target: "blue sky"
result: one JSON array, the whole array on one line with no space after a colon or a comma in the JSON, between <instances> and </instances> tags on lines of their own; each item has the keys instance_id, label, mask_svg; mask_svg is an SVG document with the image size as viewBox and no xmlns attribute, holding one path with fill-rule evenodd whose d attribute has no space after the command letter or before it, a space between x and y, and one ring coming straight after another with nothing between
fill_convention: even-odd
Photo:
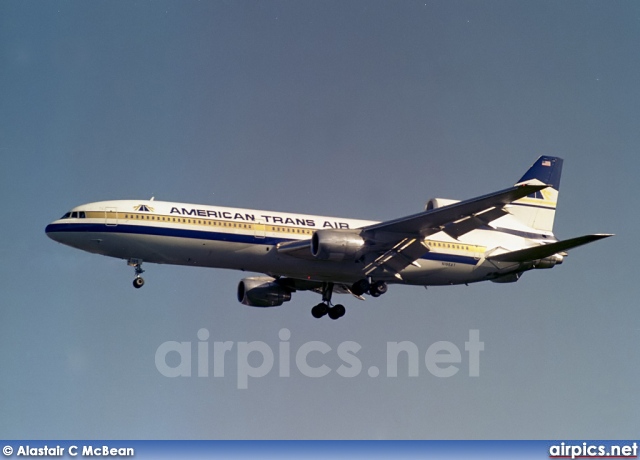
<instances>
[{"instance_id":1,"label":"blue sky","mask_svg":"<svg viewBox=\"0 0 640 460\"><path fill-rule=\"evenodd\" d=\"M0 250L0 433L7 438L277 439L290 438L637 438L640 316L637 305L634 187L639 169L640 7L637 2L468 2L277 2L27 2L9 1L0 3L0 192L5 206ZM464 199L510 186L543 153L565 158L555 232L561 239L593 232L616 232L616 237L573 251L561 267L528 274L513 285L482 284L449 288L392 287L386 296L363 303L344 297L348 315L338 321L314 320L309 313L318 296L301 292L279 309L254 309L236 303L236 283L247 274L220 270L148 265L144 290L130 287L133 271L122 261L80 252L48 240L43 227L75 205L98 200L154 197L163 200L385 220L420 211L430 197ZM292 351L311 339L325 342L334 350L323 358L334 369L341 363L334 352L342 341L358 342L364 367L385 365L387 341L412 341L423 354L431 343L448 340L462 349L471 329L478 329L485 346L477 379L462 371L450 378L434 378L422 365L419 376L342 378L334 372L317 380L294 372L286 379L274 372L238 391L232 363L225 378L166 378L154 366L155 351L165 341L196 342L198 329L207 328L213 341L263 341L277 350L281 328L290 329Z\"/></svg>"}]
</instances>

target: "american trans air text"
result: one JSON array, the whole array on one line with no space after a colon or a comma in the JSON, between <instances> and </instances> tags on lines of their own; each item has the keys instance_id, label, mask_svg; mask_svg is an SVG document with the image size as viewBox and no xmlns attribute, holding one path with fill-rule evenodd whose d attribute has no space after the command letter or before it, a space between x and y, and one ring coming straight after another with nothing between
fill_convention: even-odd
<instances>
[{"instance_id":1,"label":"american trans air text","mask_svg":"<svg viewBox=\"0 0 640 460\"><path fill-rule=\"evenodd\" d=\"M275 216L262 214L257 216L253 214L225 211L206 209L201 209L189 208L191 209L173 207L169 213L185 216L201 217L218 218L230 220L235 220L247 222L254 222L262 220L266 223L290 225L315 228L326 228L349 229L349 224L345 222L331 221L325 221L321 225L317 225L315 221L311 219Z\"/></svg>"}]
</instances>

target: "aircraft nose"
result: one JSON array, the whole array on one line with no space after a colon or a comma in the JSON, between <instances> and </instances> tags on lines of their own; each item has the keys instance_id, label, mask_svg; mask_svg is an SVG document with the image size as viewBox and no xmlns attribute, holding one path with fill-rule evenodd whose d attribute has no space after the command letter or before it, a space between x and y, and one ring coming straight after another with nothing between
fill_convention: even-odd
<instances>
[{"instance_id":1,"label":"aircraft nose","mask_svg":"<svg viewBox=\"0 0 640 460\"><path fill-rule=\"evenodd\" d=\"M59 234L60 233L55 231L55 226L54 224L50 224L46 226L45 231L46 235L50 238L55 241L60 242L60 239L58 238Z\"/></svg>"}]
</instances>

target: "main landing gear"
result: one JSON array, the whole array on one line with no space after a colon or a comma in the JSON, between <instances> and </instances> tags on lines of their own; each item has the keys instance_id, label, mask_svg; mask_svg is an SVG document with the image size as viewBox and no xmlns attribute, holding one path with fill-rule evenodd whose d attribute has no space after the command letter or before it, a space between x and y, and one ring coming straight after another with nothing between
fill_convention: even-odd
<instances>
[{"instance_id":1,"label":"main landing gear","mask_svg":"<svg viewBox=\"0 0 640 460\"><path fill-rule=\"evenodd\" d=\"M316 318L320 318L327 315L333 320L338 319L345 315L346 311L344 306L340 304L336 305L331 305L331 299L333 291L334 283L328 282L323 284L322 298L322 302L313 307L311 311L312 315ZM373 297L378 297L387 292L388 288L386 282L382 281L371 282L371 279L363 279L353 284L350 289L353 294L357 296L361 296L366 293L370 294Z\"/></svg>"},{"instance_id":2,"label":"main landing gear","mask_svg":"<svg viewBox=\"0 0 640 460\"><path fill-rule=\"evenodd\" d=\"M133 286L137 289L141 288L145 282L141 275L144 271L142 268L142 259L128 259L130 260L126 263L130 266L134 266L135 276L133 282Z\"/></svg>"},{"instance_id":3,"label":"main landing gear","mask_svg":"<svg viewBox=\"0 0 640 460\"><path fill-rule=\"evenodd\" d=\"M363 279L353 284L351 288L351 292L355 295L360 296L368 292L372 297L378 297L383 294L387 292L388 288L387 284L383 281L371 282L367 279Z\"/></svg>"},{"instance_id":4,"label":"main landing gear","mask_svg":"<svg viewBox=\"0 0 640 460\"><path fill-rule=\"evenodd\" d=\"M324 315L328 315L331 319L335 320L341 318L347 312L344 306L340 304L334 305L336 306L331 306L324 302L321 302L312 308L311 313L316 318L320 318L324 316Z\"/></svg>"},{"instance_id":5,"label":"main landing gear","mask_svg":"<svg viewBox=\"0 0 640 460\"><path fill-rule=\"evenodd\" d=\"M322 302L313 307L311 311L312 315L316 318L320 318L327 315L334 320L341 318L347 312L344 306L340 304L332 306L331 301L334 283L328 282L323 284Z\"/></svg>"}]
</instances>

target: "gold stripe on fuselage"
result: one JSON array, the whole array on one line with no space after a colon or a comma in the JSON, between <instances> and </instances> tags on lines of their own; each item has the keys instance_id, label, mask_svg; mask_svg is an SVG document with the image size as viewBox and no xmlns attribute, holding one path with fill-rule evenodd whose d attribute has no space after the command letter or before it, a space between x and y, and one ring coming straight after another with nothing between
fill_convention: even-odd
<instances>
[{"instance_id":1,"label":"gold stripe on fuselage","mask_svg":"<svg viewBox=\"0 0 640 460\"><path fill-rule=\"evenodd\" d=\"M437 252L442 252L446 253L450 251L462 251L476 253L485 253L486 247L482 246L459 243L460 242L449 242L434 240L425 240L426 244L433 250Z\"/></svg>"},{"instance_id":2,"label":"gold stripe on fuselage","mask_svg":"<svg viewBox=\"0 0 640 460\"><path fill-rule=\"evenodd\" d=\"M290 235L312 235L316 228L293 227L281 226L256 222L241 222L202 218L196 218L180 216L169 216L146 213L91 211L85 211L86 218L101 219L117 219L119 223L137 222L144 223L148 222L170 224L174 227L207 228L233 229L260 232L276 233ZM426 242L433 251L440 253L456 252L460 251L481 254L486 251L486 247L462 243L427 239Z\"/></svg>"},{"instance_id":3,"label":"gold stripe on fuselage","mask_svg":"<svg viewBox=\"0 0 640 460\"><path fill-rule=\"evenodd\" d=\"M169 216L146 213L91 211L85 211L86 218L101 219L117 219L119 223L124 223L129 221L138 222L146 222L163 223L168 224L201 228L209 228L213 227L254 231L261 232L269 232L305 235L311 235L316 228L294 227L280 226L258 222L241 222L179 216Z\"/></svg>"}]
</instances>

